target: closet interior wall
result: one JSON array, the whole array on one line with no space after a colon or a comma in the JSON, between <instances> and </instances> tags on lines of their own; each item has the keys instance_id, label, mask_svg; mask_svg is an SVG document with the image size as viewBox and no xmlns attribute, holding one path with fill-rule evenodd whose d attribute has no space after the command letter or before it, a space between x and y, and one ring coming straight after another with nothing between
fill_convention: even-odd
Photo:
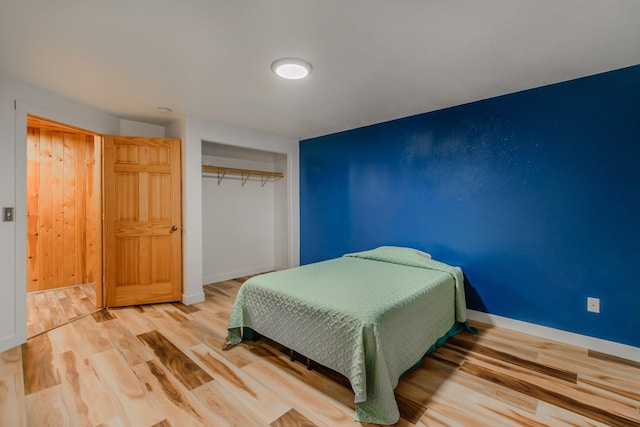
<instances>
[{"instance_id":1,"label":"closet interior wall","mask_svg":"<svg viewBox=\"0 0 640 427\"><path fill-rule=\"evenodd\" d=\"M260 176L241 176L234 174L202 173L203 237L203 283L211 283L252 274L284 268L287 266L288 254L286 175L282 178L271 178L267 180ZM286 155L207 142L202 143L202 163L206 164L230 168L270 172L284 172L286 168Z\"/></svg>"}]
</instances>

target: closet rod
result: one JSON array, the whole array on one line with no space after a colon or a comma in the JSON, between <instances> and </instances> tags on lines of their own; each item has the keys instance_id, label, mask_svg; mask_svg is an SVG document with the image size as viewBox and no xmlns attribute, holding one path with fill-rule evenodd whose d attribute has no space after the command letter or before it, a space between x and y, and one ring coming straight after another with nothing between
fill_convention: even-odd
<instances>
[{"instance_id":1,"label":"closet rod","mask_svg":"<svg viewBox=\"0 0 640 427\"><path fill-rule=\"evenodd\" d=\"M202 172L207 173L218 173L218 185L227 174L232 175L239 175L241 178L243 187L250 176L257 176L261 177L262 185L263 187L270 178L278 179L284 177L283 172L274 172L245 169L224 167L211 165L202 164Z\"/></svg>"}]
</instances>

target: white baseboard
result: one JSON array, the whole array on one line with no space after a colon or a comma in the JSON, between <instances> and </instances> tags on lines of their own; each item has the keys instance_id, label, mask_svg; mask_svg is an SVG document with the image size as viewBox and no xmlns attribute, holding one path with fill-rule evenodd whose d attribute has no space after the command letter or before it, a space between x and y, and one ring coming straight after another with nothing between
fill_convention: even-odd
<instances>
[{"instance_id":1,"label":"white baseboard","mask_svg":"<svg viewBox=\"0 0 640 427\"><path fill-rule=\"evenodd\" d=\"M280 270L287 268L288 267L276 266L264 266L248 269L230 272L221 273L207 276L203 277L203 285L222 281L234 279L240 277L262 273L271 271Z\"/></svg>"},{"instance_id":2,"label":"white baseboard","mask_svg":"<svg viewBox=\"0 0 640 427\"><path fill-rule=\"evenodd\" d=\"M20 345L26 342L27 340L26 334L22 334L18 333L19 334L14 334L5 336L0 338L0 353ZM25 324L26 326L26 319Z\"/></svg>"},{"instance_id":3,"label":"white baseboard","mask_svg":"<svg viewBox=\"0 0 640 427\"><path fill-rule=\"evenodd\" d=\"M469 319L483 323L492 325L563 343L592 350L626 359L640 362L640 348L592 337L543 326L508 318L473 310L467 309L467 315Z\"/></svg>"},{"instance_id":4,"label":"white baseboard","mask_svg":"<svg viewBox=\"0 0 640 427\"><path fill-rule=\"evenodd\" d=\"M196 293L187 295L186 294L182 294L182 298L181 300L183 304L188 305L194 304L197 303L202 302L205 300L205 296L204 291Z\"/></svg>"}]
</instances>

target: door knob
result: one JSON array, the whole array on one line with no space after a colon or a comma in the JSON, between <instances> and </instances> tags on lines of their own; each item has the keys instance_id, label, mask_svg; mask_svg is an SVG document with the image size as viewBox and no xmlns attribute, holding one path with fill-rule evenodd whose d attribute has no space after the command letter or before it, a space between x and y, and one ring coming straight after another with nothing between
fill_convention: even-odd
<instances>
[{"instance_id":1,"label":"door knob","mask_svg":"<svg viewBox=\"0 0 640 427\"><path fill-rule=\"evenodd\" d=\"M178 227L175 225L174 225L171 227L171 231L174 232L178 230Z\"/></svg>"}]
</instances>

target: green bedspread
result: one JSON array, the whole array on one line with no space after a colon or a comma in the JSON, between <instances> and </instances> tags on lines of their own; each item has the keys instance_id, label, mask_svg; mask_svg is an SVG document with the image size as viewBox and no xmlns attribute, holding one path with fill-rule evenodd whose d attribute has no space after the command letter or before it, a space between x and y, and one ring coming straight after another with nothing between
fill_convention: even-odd
<instances>
[{"instance_id":1,"label":"green bedspread","mask_svg":"<svg viewBox=\"0 0 640 427\"><path fill-rule=\"evenodd\" d=\"M381 247L373 250L346 255L339 258L257 276L245 282L239 290L229 321L229 340L233 345L241 342L241 327L248 327L315 361L344 375L349 379L355 395L356 421L391 425L399 420L399 412L393 391L402 373L412 367L440 337L444 336L457 322L466 322L466 309L462 273L460 269L430 259L414 249L395 247Z\"/></svg>"}]
</instances>

